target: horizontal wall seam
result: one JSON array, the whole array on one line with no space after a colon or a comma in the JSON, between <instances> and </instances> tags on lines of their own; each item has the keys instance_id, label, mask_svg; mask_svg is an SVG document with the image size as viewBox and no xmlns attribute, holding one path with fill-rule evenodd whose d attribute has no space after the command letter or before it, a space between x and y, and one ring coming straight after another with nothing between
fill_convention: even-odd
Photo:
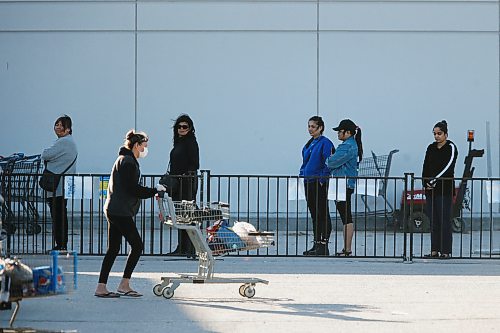
<instances>
[{"instance_id":1,"label":"horizontal wall seam","mask_svg":"<svg viewBox=\"0 0 500 333\"><path fill-rule=\"evenodd\" d=\"M316 33L318 30L274 30L270 29L266 30L191 30L159 30L137 30L138 33L169 33L167 32L177 33L246 33ZM381 30L366 30L328 29L326 30L319 30L319 32L339 32L362 33L480 33L489 34L493 33L496 34L500 32L497 30ZM38 30L0 30L0 33L87 33L110 33L114 32L119 33L135 33L135 29L123 30L95 30L91 29L87 30L72 30L68 29L64 30L54 30L50 29L44 30L36 29Z\"/></svg>"},{"instance_id":2,"label":"horizontal wall seam","mask_svg":"<svg viewBox=\"0 0 500 333\"><path fill-rule=\"evenodd\" d=\"M4 3L11 4L13 3L17 4L24 3L28 4L47 3L105 3L103 4L116 3L145 4L150 3L193 3L214 4L249 3L247 4L258 3L294 3L315 4L319 1L313 0L231 0L226 1L222 0L205 1L203 0L142 0L138 1L132 0L105 0L101 1L97 0L59 0L29 0L25 1L19 0L8 0L6 1L0 0L0 4ZM407 0L320 0L318 4L347 3L351 4L362 3L398 3L411 4L420 3L429 4L427 3L438 4L487 4L498 3L498 0L481 0L477 1L469 0Z\"/></svg>"}]
</instances>

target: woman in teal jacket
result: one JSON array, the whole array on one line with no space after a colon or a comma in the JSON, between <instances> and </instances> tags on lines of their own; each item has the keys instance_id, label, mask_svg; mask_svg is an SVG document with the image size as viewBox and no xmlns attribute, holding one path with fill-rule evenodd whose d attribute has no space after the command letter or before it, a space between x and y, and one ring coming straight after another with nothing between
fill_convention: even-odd
<instances>
[{"instance_id":1,"label":"woman in teal jacket","mask_svg":"<svg viewBox=\"0 0 500 333\"><path fill-rule=\"evenodd\" d=\"M326 164L326 159L333 153L334 149L333 143L327 138L322 135L324 130L324 122L322 118L318 116L314 116L309 119L308 126L308 130L311 137L302 150L303 163L300 169L299 175L304 178L304 184L306 200L311 216L313 224L314 246L309 250L303 252L304 255L329 255L328 243L332 227L328 206L328 186L329 170Z\"/></svg>"},{"instance_id":2,"label":"woman in teal jacket","mask_svg":"<svg viewBox=\"0 0 500 333\"><path fill-rule=\"evenodd\" d=\"M328 158L327 163L333 177L342 177L347 178L346 193L346 197L345 201L335 200L337 210L341 218L343 225L343 229L344 247L341 252L336 253L337 256L350 256L352 253L351 247L353 234L353 225L351 207L351 197L355 189L356 179L358 175L358 165L362 158L363 152L361 138L361 129L355 125L353 121L349 119L343 119L338 126L332 129L337 131L338 139L343 142L337 148L334 154Z\"/></svg>"}]
</instances>

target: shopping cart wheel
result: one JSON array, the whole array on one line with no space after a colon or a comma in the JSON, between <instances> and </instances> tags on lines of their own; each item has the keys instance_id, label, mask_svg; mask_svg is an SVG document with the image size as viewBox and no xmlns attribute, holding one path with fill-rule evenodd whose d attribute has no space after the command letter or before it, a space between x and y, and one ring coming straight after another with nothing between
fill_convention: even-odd
<instances>
[{"instance_id":1,"label":"shopping cart wheel","mask_svg":"<svg viewBox=\"0 0 500 333\"><path fill-rule=\"evenodd\" d=\"M255 294L255 288L251 286L247 286L244 290L244 296L248 298L252 298Z\"/></svg>"},{"instance_id":2,"label":"shopping cart wheel","mask_svg":"<svg viewBox=\"0 0 500 333\"><path fill-rule=\"evenodd\" d=\"M12 235L16 233L17 228L14 224L7 222L3 222L3 228L6 230L8 235Z\"/></svg>"},{"instance_id":3,"label":"shopping cart wheel","mask_svg":"<svg viewBox=\"0 0 500 333\"><path fill-rule=\"evenodd\" d=\"M453 232L457 232L458 233L463 232L461 231L465 229L465 223L463 219L459 217L456 217L452 219L452 228Z\"/></svg>"},{"instance_id":4,"label":"shopping cart wheel","mask_svg":"<svg viewBox=\"0 0 500 333\"><path fill-rule=\"evenodd\" d=\"M412 219L408 221L408 226L410 230L414 233L425 233L430 231L430 220L425 213L418 211L417 212L413 212L412 217Z\"/></svg>"},{"instance_id":5,"label":"shopping cart wheel","mask_svg":"<svg viewBox=\"0 0 500 333\"><path fill-rule=\"evenodd\" d=\"M241 285L239 288L239 294L243 297L245 297L244 291L246 287L246 285Z\"/></svg>"},{"instance_id":6,"label":"shopping cart wheel","mask_svg":"<svg viewBox=\"0 0 500 333\"><path fill-rule=\"evenodd\" d=\"M173 290L169 287L167 287L163 289L162 294L164 298L169 299L173 297L174 295L174 290Z\"/></svg>"},{"instance_id":7,"label":"shopping cart wheel","mask_svg":"<svg viewBox=\"0 0 500 333\"><path fill-rule=\"evenodd\" d=\"M162 296L163 291L164 287L162 284L158 284L153 287L153 291L154 295L158 296Z\"/></svg>"},{"instance_id":8,"label":"shopping cart wheel","mask_svg":"<svg viewBox=\"0 0 500 333\"><path fill-rule=\"evenodd\" d=\"M29 223L31 224L27 224L26 229L25 231L27 235L31 235L38 234L41 232L41 226L37 224Z\"/></svg>"},{"instance_id":9,"label":"shopping cart wheel","mask_svg":"<svg viewBox=\"0 0 500 333\"><path fill-rule=\"evenodd\" d=\"M0 229L0 241L2 241L6 239L7 239L8 235L7 231L3 229Z\"/></svg>"}]
</instances>

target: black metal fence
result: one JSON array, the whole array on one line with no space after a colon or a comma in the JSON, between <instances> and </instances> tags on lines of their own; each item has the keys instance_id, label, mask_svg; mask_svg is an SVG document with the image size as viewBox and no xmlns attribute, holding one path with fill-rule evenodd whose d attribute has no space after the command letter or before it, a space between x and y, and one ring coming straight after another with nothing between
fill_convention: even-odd
<instances>
[{"instance_id":1,"label":"black metal fence","mask_svg":"<svg viewBox=\"0 0 500 333\"><path fill-rule=\"evenodd\" d=\"M199 183L197 201L201 203L220 201L229 203L231 220L249 222L259 230L275 232L275 246L263 249L241 252L231 255L260 256L301 256L303 251L309 248L313 241L311 217L308 213L301 186L303 180L295 176L235 175L216 175L204 169L198 176ZM401 258L408 260L419 258L430 252L430 220L426 214L424 193L421 189L421 179L410 173L402 177L358 177L356 189L352 199L352 209L354 222L353 255L359 257ZM2 174L1 179L2 193L5 199L2 209L3 228L11 234L3 245L12 254L30 254L43 253L53 247L51 218L43 191L39 189L36 181L39 175L27 172ZM463 198L453 204L458 208L456 216L452 216L454 258L500 258L500 229L499 197L500 178L473 178L467 180ZM107 223L103 211L106 194L108 175L94 174L66 175L64 180L68 201L69 247L82 255L100 255L105 253L107 244ZM154 198L143 201L135 220L144 242L144 255L165 255L173 250L177 244L177 233L159 221L156 202ZM345 179L331 178L330 183L330 215L333 227L329 245L331 253L340 251L343 247L343 226L335 207L335 199L341 200ZM159 175L143 176L142 182L147 186L154 186L159 180ZM122 247L122 253L127 253L125 241ZM456 179L457 185L463 179Z\"/></svg>"}]
</instances>

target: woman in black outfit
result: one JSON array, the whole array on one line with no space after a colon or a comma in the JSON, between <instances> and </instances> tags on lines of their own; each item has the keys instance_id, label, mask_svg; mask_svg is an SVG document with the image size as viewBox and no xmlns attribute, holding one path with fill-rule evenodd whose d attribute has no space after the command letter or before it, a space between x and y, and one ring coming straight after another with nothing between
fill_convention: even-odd
<instances>
[{"instance_id":1,"label":"woman in black outfit","mask_svg":"<svg viewBox=\"0 0 500 333\"><path fill-rule=\"evenodd\" d=\"M434 126L433 131L435 142L429 145L426 151L423 167L422 176L426 197L426 212L431 221L431 253L424 257L450 258L452 251L452 232L450 219L451 219L452 200L454 193L454 169L458 154L457 148L453 142L448 139L448 129L446 120L443 120Z\"/></svg>"},{"instance_id":2,"label":"woman in black outfit","mask_svg":"<svg viewBox=\"0 0 500 333\"><path fill-rule=\"evenodd\" d=\"M143 248L143 243L135 224L134 217L138 212L141 200L152 197L160 191L166 191L165 187L159 184L154 188L145 187L140 185L140 171L137 159L147 157L148 136L144 133L131 130L126 135L124 146L120 148L118 157L113 166L108 185L107 198L104 206L104 210L108 223L108 249L103 260L98 283L95 293L96 297L113 298L122 296L137 297L143 296L130 287L129 281L142 252ZM108 291L106 286L109 274L120 249L123 236L131 247L122 279L117 289L118 293Z\"/></svg>"},{"instance_id":3,"label":"woman in black outfit","mask_svg":"<svg viewBox=\"0 0 500 333\"><path fill-rule=\"evenodd\" d=\"M196 199L198 185L197 172L199 168L199 149L195 134L195 128L192 119L186 114L182 114L176 120L173 127L173 148L170 153L170 175L180 175L177 188L171 189L172 201L190 200L189 201ZM174 255L191 257L195 257L195 250L186 230L178 230L178 244L175 250L168 255Z\"/></svg>"}]
</instances>

